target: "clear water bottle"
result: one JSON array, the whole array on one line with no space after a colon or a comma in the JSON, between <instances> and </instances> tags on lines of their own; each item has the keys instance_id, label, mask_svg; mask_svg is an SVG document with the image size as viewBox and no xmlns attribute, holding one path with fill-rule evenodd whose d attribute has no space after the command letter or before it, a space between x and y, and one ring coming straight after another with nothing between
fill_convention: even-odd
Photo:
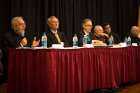
<instances>
[{"instance_id":1,"label":"clear water bottle","mask_svg":"<svg viewBox=\"0 0 140 93\"><path fill-rule=\"evenodd\" d=\"M130 35L127 39L127 46L131 46L131 38Z\"/></svg>"},{"instance_id":2,"label":"clear water bottle","mask_svg":"<svg viewBox=\"0 0 140 93\"><path fill-rule=\"evenodd\" d=\"M89 35L87 35L87 44L91 44L92 42L91 37L90 39Z\"/></svg>"},{"instance_id":3,"label":"clear water bottle","mask_svg":"<svg viewBox=\"0 0 140 93\"><path fill-rule=\"evenodd\" d=\"M111 35L109 39L108 40L108 45L111 46L113 45L114 41L114 39L112 35Z\"/></svg>"},{"instance_id":4,"label":"clear water bottle","mask_svg":"<svg viewBox=\"0 0 140 93\"><path fill-rule=\"evenodd\" d=\"M76 33L73 37L73 47L78 47L78 39Z\"/></svg>"},{"instance_id":5,"label":"clear water bottle","mask_svg":"<svg viewBox=\"0 0 140 93\"><path fill-rule=\"evenodd\" d=\"M83 45L87 44L88 42L88 36L86 35L84 35L83 40Z\"/></svg>"},{"instance_id":6,"label":"clear water bottle","mask_svg":"<svg viewBox=\"0 0 140 93\"><path fill-rule=\"evenodd\" d=\"M127 37L125 37L124 41L127 45Z\"/></svg>"},{"instance_id":7,"label":"clear water bottle","mask_svg":"<svg viewBox=\"0 0 140 93\"><path fill-rule=\"evenodd\" d=\"M47 48L47 38L46 33L43 33L41 40L42 46L42 47Z\"/></svg>"}]
</instances>

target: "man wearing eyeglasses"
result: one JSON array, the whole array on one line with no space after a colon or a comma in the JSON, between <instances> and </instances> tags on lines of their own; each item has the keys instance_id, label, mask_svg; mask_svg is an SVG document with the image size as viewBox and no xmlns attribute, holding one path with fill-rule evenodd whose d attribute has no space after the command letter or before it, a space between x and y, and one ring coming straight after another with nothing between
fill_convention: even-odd
<instances>
[{"instance_id":1,"label":"man wearing eyeglasses","mask_svg":"<svg viewBox=\"0 0 140 93\"><path fill-rule=\"evenodd\" d=\"M18 47L27 47L28 45L28 47L32 45L33 46L37 46L39 43L39 41L33 40L34 42L34 44L32 44L32 40L29 40L30 36L28 35L27 37L27 34L25 30L26 30L26 24L24 20L21 16L17 16L17 17L12 18L11 22L11 26L13 30L14 31L10 31L5 34L4 38L5 40L4 41L4 45L7 47L15 48Z\"/></svg>"},{"instance_id":2,"label":"man wearing eyeglasses","mask_svg":"<svg viewBox=\"0 0 140 93\"><path fill-rule=\"evenodd\" d=\"M83 46L83 39L85 35L88 39L87 40L87 44L91 44L92 42L93 36L92 31L93 25L92 24L92 20L88 18L87 18L83 20L82 25L82 30L81 30L79 34L78 32L78 46Z\"/></svg>"},{"instance_id":3,"label":"man wearing eyeglasses","mask_svg":"<svg viewBox=\"0 0 140 93\"><path fill-rule=\"evenodd\" d=\"M11 24L12 30L9 31L5 33L3 37L3 41L2 44L3 42L2 48L4 57L3 59L4 75L4 79L7 79L7 74L8 70L7 72L8 64L8 57L7 59L8 55L8 48L12 48L23 47L38 46L39 45L39 41L38 41L35 39L33 39L33 35L27 35L26 30L25 32L26 28L26 24L24 20L21 16L15 16L17 17L13 17L11 21Z\"/></svg>"}]
</instances>

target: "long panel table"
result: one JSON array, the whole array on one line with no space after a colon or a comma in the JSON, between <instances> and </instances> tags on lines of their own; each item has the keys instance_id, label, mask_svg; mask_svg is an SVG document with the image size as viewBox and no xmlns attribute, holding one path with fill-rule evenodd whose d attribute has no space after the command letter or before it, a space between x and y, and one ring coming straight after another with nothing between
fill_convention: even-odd
<instances>
[{"instance_id":1,"label":"long panel table","mask_svg":"<svg viewBox=\"0 0 140 93\"><path fill-rule=\"evenodd\" d=\"M140 81L140 47L128 47L124 48L91 48L69 49L12 49L14 48L9 49L9 62L8 89L8 93L84 93L91 90L98 88L111 88L118 87L118 85L131 81Z\"/></svg>"}]
</instances>

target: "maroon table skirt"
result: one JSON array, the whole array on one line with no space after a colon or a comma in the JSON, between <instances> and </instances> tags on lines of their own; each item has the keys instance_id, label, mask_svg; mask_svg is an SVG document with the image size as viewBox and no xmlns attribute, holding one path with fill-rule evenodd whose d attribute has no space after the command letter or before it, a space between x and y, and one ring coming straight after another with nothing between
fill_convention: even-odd
<instances>
[{"instance_id":1,"label":"maroon table skirt","mask_svg":"<svg viewBox=\"0 0 140 93\"><path fill-rule=\"evenodd\" d=\"M71 49L9 49L9 65L8 86L8 93L84 93L91 90L98 88L111 88L116 87L120 84L125 83L129 81L139 81L140 79L140 47L129 47L125 48L93 48Z\"/></svg>"}]
</instances>

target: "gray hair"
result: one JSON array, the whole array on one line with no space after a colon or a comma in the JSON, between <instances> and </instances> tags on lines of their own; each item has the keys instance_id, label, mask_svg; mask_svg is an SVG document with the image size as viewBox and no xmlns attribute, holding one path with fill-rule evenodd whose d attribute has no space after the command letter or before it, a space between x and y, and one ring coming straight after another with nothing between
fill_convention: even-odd
<instances>
[{"instance_id":1,"label":"gray hair","mask_svg":"<svg viewBox=\"0 0 140 93\"><path fill-rule=\"evenodd\" d=\"M94 31L98 28L102 29L103 31L103 27L101 25L97 25L94 27Z\"/></svg>"},{"instance_id":2,"label":"gray hair","mask_svg":"<svg viewBox=\"0 0 140 93\"><path fill-rule=\"evenodd\" d=\"M11 26L14 30L15 29L15 25L18 21L19 19L23 19L23 17L19 16L15 16L17 17L13 17L11 21Z\"/></svg>"},{"instance_id":3,"label":"gray hair","mask_svg":"<svg viewBox=\"0 0 140 93\"><path fill-rule=\"evenodd\" d=\"M88 18L84 19L82 22L82 27L86 22L91 21L92 23L92 20Z\"/></svg>"},{"instance_id":4,"label":"gray hair","mask_svg":"<svg viewBox=\"0 0 140 93\"><path fill-rule=\"evenodd\" d=\"M47 21L47 23L48 25L53 18L59 19L55 16L50 16Z\"/></svg>"}]
</instances>

